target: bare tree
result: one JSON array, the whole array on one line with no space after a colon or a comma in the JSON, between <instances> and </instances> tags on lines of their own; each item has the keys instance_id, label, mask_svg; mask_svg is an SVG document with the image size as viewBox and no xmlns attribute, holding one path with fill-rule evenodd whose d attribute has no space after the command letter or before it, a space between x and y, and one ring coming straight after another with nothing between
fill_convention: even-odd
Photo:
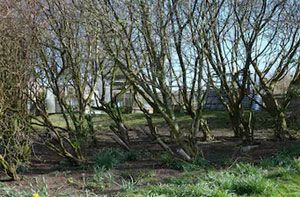
<instances>
[{"instance_id":1,"label":"bare tree","mask_svg":"<svg viewBox=\"0 0 300 197\"><path fill-rule=\"evenodd\" d=\"M174 45L174 41L178 39L187 31L187 25L182 26L181 22L189 24L190 20L189 16L193 12L190 10L185 10L189 12L184 14L182 19L176 21L176 15L178 15L181 9L187 9L183 4L180 9L178 1L149 1L131 2L121 1L117 2L105 1L97 2L91 1L95 9L96 20L99 21L103 45L105 49L116 64L120 68L135 91L147 101L153 109L161 114L170 128L170 134L186 153L193 157L198 154L198 150L195 139L195 135L198 131L200 127L204 129L206 137L210 138L209 133L201 115L203 105L202 98L201 84L203 76L201 60L201 55L194 50L194 56L189 60L185 51L180 45L185 41L179 40ZM184 134L177 121L174 111L174 107L177 103L174 98L173 83L170 79L176 79L175 83L180 93L180 97L184 98L184 105L194 120L193 127L196 128L192 133ZM151 122L150 116L146 113L147 121ZM181 69L181 74L175 71L177 67ZM191 86L187 78L192 75L191 82ZM182 62L176 63L177 58L181 58ZM192 105L194 100L199 106ZM152 126L152 134L156 133ZM186 72L188 69L190 73Z\"/></svg>"},{"instance_id":2,"label":"bare tree","mask_svg":"<svg viewBox=\"0 0 300 197\"><path fill-rule=\"evenodd\" d=\"M30 16L25 17L19 12L23 2L22 1L18 2L8 0L0 2L0 88L0 145L1 149L0 154L0 168L9 176L14 180L18 180L17 168L30 162L31 150L31 138L30 119L27 110L27 98L23 92L24 88L26 90L27 84L32 66L31 56L33 52L35 44L35 40L32 35L31 20Z\"/></svg>"},{"instance_id":3,"label":"bare tree","mask_svg":"<svg viewBox=\"0 0 300 197\"><path fill-rule=\"evenodd\" d=\"M93 109L100 110L106 113L114 122L110 127L116 135L112 137L116 142L120 144L124 149L129 150L129 143L130 143L128 127L125 125L121 110L118 102L120 97L124 96L126 92L128 92L131 87L126 81L123 77L118 68L113 62L109 61L100 68L99 76L100 80L99 85L99 91L94 92L95 102L95 106L93 106ZM121 78L121 81L117 80L117 78Z\"/></svg>"},{"instance_id":4,"label":"bare tree","mask_svg":"<svg viewBox=\"0 0 300 197\"><path fill-rule=\"evenodd\" d=\"M203 132L204 140L213 140L206 120L203 118L202 113L206 100L209 89L207 83L205 73L206 70L204 62L204 53L195 42L193 39L193 20L196 16L197 11L202 11L201 8L203 2L194 1L189 3L183 2L174 2L178 5L173 10L174 13L171 19L171 27L169 31L171 31L171 38L168 39L168 59L171 75L175 79L174 83L178 90L178 94L181 98L174 99L188 112L192 119L191 137L195 139L196 135L200 130ZM174 85L171 82L171 87Z\"/></svg>"},{"instance_id":5,"label":"bare tree","mask_svg":"<svg viewBox=\"0 0 300 197\"><path fill-rule=\"evenodd\" d=\"M253 32L257 32L257 37L253 45L252 50L248 50L249 55L249 59L257 76L259 79L259 84L255 84L254 87L256 91L262 98L263 103L262 108L266 110L274 119L275 127L275 136L280 139L289 138L293 137L289 134L286 122L286 110L291 100L300 94L298 89L300 81L299 52L300 41L299 30L299 11L296 9L300 6L298 1L282 1L276 2L263 0L265 1L251 1L251 10L248 15L252 18L257 20L252 20L248 22L248 29ZM281 102L276 95L276 87L287 74L292 74L290 82L287 85L287 90ZM245 34L247 33L242 25L239 25L242 33Z\"/></svg>"},{"instance_id":6,"label":"bare tree","mask_svg":"<svg viewBox=\"0 0 300 197\"><path fill-rule=\"evenodd\" d=\"M51 135L50 140L46 140L46 145L51 149L74 164L77 164L85 160L82 150L82 146L87 146L91 140L94 133L91 112L91 100L95 92L99 77L98 73L102 63L101 54L97 47L97 37L87 24L83 15L70 1L50 1L46 0L37 4L40 9L39 18L36 20L37 32L36 36L39 41L38 53L36 58L37 64L34 77L31 81L31 100L35 106L40 112L40 117L32 116L35 120L34 124L46 128L47 136ZM54 95L60 108L65 126L54 125L51 121L45 100L47 92Z\"/></svg>"},{"instance_id":7,"label":"bare tree","mask_svg":"<svg viewBox=\"0 0 300 197\"><path fill-rule=\"evenodd\" d=\"M95 90L93 94L93 98L94 102L91 106L92 110L102 111L108 115L112 119L114 123L110 127L115 134L113 137L114 140L121 145L124 149L129 150L129 142L130 142L128 133L129 129L125 124L122 115L121 108L125 109L125 106L120 106L119 101L124 98L125 94L129 91L131 87L116 64L116 62L110 58L109 54L102 48L104 48L100 38L101 38L103 32L100 25L98 20L96 20L93 14L97 8L92 5L88 2L84 1L80 1L76 2L73 2L73 6L76 7L77 11L82 13L82 16L85 22L86 31L91 32L95 38L94 43L95 50L97 54L97 58L95 60L96 64L98 65L97 72L92 72L91 75L96 75L98 81ZM89 87L94 87L94 82L88 83ZM106 16L101 15L103 16L99 16L99 20L103 20Z\"/></svg>"},{"instance_id":8,"label":"bare tree","mask_svg":"<svg viewBox=\"0 0 300 197\"><path fill-rule=\"evenodd\" d=\"M251 60L249 51L251 51L259 32L254 31L250 32L250 36L244 34L242 25L243 26L248 23L247 14L247 9L242 10L237 14L236 10L240 8L233 1L207 1L203 3L201 8L198 8L197 13L193 20L193 39L199 50L203 50L208 68L208 79L212 87L218 98L228 112L232 125L235 136L244 138L245 141L250 141L252 137L252 129L249 120L244 115L244 107L242 102L249 92L248 91L249 85ZM250 3L245 5L249 7ZM207 10L205 12L201 10Z\"/></svg>"}]
</instances>

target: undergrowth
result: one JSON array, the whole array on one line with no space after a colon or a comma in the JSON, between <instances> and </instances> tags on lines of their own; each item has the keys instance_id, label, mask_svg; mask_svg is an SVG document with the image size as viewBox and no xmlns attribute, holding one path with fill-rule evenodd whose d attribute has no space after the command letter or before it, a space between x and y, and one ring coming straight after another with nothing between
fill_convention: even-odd
<instances>
[{"instance_id":1,"label":"undergrowth","mask_svg":"<svg viewBox=\"0 0 300 197\"><path fill-rule=\"evenodd\" d=\"M118 167L121 163L128 161L134 161L138 160L139 154L138 152L132 151L128 152L117 149L107 149L94 155L95 165L96 167L100 167L106 169L106 170Z\"/></svg>"},{"instance_id":2,"label":"undergrowth","mask_svg":"<svg viewBox=\"0 0 300 197\"><path fill-rule=\"evenodd\" d=\"M180 176L167 179L164 183L160 183L156 185L150 185L143 189L136 189L130 193L126 193L125 196L171 196L181 197L188 196L192 197L201 196L213 196L217 197L234 196L299 196L300 190L300 145L296 144L279 152L276 157L266 160L262 160L259 165L255 165L248 163L237 163L229 168L226 168L218 170L215 168L205 168L210 165L209 162L204 160L194 161L190 163L183 162L179 166L184 169L184 173ZM172 160L169 160L170 157L163 155L163 159L165 159L165 164L173 165Z\"/></svg>"},{"instance_id":3,"label":"undergrowth","mask_svg":"<svg viewBox=\"0 0 300 197\"><path fill-rule=\"evenodd\" d=\"M21 190L14 187L10 187L5 184L1 184L0 187L0 196L3 197L21 197L19 196L26 197L31 197L34 195L32 194L37 194L41 197L47 197L49 196L48 187L44 178L43 177L41 183L39 182L40 180L36 178L34 184L30 183L30 185L29 183L30 189L26 190Z\"/></svg>"},{"instance_id":4,"label":"undergrowth","mask_svg":"<svg viewBox=\"0 0 300 197\"><path fill-rule=\"evenodd\" d=\"M182 172L179 176L165 179L158 183L151 181L155 179L156 175L153 170L141 171L133 173L130 171L123 172L119 175L114 174L110 169L115 168L127 161L133 161L138 160L141 154L137 152L126 152L116 149L109 149L95 154L94 161L94 175L86 178L83 182L81 194L85 196L98 196L94 192L109 188L113 185L121 190L118 195L123 196L127 196L172 197L190 197L207 196L220 197L243 196L299 196L300 190L300 144L295 144L281 151L273 158L263 160L257 165L239 162L225 166L215 166L210 162L203 158L198 158L190 162L178 162L166 152L161 154L161 158L163 165L169 168L178 169ZM49 196L48 188L45 179L37 180L31 184L29 189L21 191L14 187L9 187L4 184L0 184L0 196L10 196L14 197L19 196L31 196L35 193L42 197ZM76 180L68 179L69 184L76 184Z\"/></svg>"}]
</instances>

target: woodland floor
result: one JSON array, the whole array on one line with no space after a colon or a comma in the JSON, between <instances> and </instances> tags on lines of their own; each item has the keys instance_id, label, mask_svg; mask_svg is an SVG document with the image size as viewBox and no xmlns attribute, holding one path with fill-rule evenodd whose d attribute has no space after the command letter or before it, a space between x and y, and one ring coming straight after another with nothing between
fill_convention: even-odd
<instances>
[{"instance_id":1,"label":"woodland floor","mask_svg":"<svg viewBox=\"0 0 300 197\"><path fill-rule=\"evenodd\" d=\"M22 180L18 182L7 182L8 186L13 187L19 190L29 189L33 187L37 187L37 182L41 189L46 182L48 188L49 196L88 196L90 192L98 195L117 196L122 190L118 185L114 184L98 191L93 190L89 191L86 186L86 182L92 177L94 172L92 168L85 169L84 167L73 167L68 165L60 158L43 146L38 144L33 145L34 152L29 169L22 173ZM255 143L258 144L258 147L246 153L241 153L241 140L232 137L229 130L225 129L214 129L213 133L215 137L215 141L208 143L200 142L199 146L205 159L218 166L222 166L227 161L248 161L254 163L259 163L262 159L271 158L276 154L278 150L290 145L291 141L280 142L264 137L266 133L257 132ZM112 171L115 177L121 177L127 174L133 177L143 173L150 175L149 182L152 183L164 182L166 178L177 176L184 172L180 170L173 169L169 166L161 161L161 148L156 144L145 139L133 139L131 149L139 151L140 159L131 162L129 161L122 164ZM88 149L88 157L91 162L93 161L93 153L109 148L120 148L110 139L111 132L98 134L95 146ZM165 137L166 141L169 140Z\"/></svg>"},{"instance_id":2,"label":"woodland floor","mask_svg":"<svg viewBox=\"0 0 300 197\"><path fill-rule=\"evenodd\" d=\"M144 136L139 136L135 133L130 133L131 143L131 149L137 153L137 158L133 161L128 161L120 163L109 171L113 177L113 182L104 184L100 186L91 184L95 173L93 166L95 154L105 150L120 150L120 148L111 138L112 134L109 130L97 132L95 143L86 150L87 159L90 163L77 167L71 166L65 161L49 150L43 145L36 143L33 144L33 148L31 164L22 170L21 174L22 180L17 182L8 182L3 176L0 186L18 191L28 191L28 193L39 192L46 196L114 196L125 195L126 183L124 180L128 180L132 182L138 182L138 179L143 179L134 187L142 189L150 185L156 185L159 183L164 183L171 177L179 177L186 172L182 169L175 169L171 162L172 158L165 157L164 153L159 145L150 141ZM257 147L245 153L241 151L242 145L241 140L233 137L230 128L221 128L216 124L212 126L212 130L215 140L211 142L201 142L200 137L198 144L204 159L209 162L209 166L213 166L216 170L229 168L237 162L249 162L254 165L259 164L262 160L274 158L279 150L299 142L299 140L293 141L278 141L272 139L272 130L262 129L255 131L255 143ZM172 147L172 143L165 133L163 127L161 127L161 137Z\"/></svg>"}]
</instances>

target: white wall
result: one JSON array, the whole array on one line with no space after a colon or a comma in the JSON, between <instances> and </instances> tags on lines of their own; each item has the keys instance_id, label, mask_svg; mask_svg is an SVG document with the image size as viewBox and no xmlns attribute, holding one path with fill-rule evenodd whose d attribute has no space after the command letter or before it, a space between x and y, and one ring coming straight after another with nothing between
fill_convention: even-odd
<instances>
[{"instance_id":1,"label":"white wall","mask_svg":"<svg viewBox=\"0 0 300 197\"><path fill-rule=\"evenodd\" d=\"M47 107L48 113L56 113L56 106L55 97L53 93L48 89L47 88L46 97L46 102L45 100Z\"/></svg>"}]
</instances>

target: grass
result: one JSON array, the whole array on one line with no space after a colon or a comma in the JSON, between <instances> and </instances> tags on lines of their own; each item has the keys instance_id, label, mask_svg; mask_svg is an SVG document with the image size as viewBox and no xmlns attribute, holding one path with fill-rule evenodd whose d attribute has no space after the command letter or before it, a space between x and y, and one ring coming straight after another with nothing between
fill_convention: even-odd
<instances>
[{"instance_id":1,"label":"grass","mask_svg":"<svg viewBox=\"0 0 300 197\"><path fill-rule=\"evenodd\" d=\"M155 185L148 186L146 189L136 190L127 196L175 196L180 197L189 196L193 197L200 196L248 196L259 195L263 196L266 195L271 194L276 187L276 183L266 178L262 169L252 166L249 164L240 164L229 170L230 171L224 170L220 171L212 170L198 174L186 173L183 177L173 178L169 179L166 183Z\"/></svg>"},{"instance_id":2,"label":"grass","mask_svg":"<svg viewBox=\"0 0 300 197\"><path fill-rule=\"evenodd\" d=\"M95 167L94 170L94 174L91 180L85 180L82 186L83 188L92 189L103 189L109 187L113 184L115 183L115 177L111 171L106 169L102 167Z\"/></svg>"},{"instance_id":3,"label":"grass","mask_svg":"<svg viewBox=\"0 0 300 197\"><path fill-rule=\"evenodd\" d=\"M0 187L0 196L6 197L4 196L11 197L18 197L22 196L27 197L31 197L34 195L32 194L37 194L41 197L47 197L49 196L48 187L44 178L43 177L40 184L40 180L36 178L34 184L30 183L30 189L24 190L23 188L22 191L16 188L7 186L6 184L1 184Z\"/></svg>"},{"instance_id":4,"label":"grass","mask_svg":"<svg viewBox=\"0 0 300 197\"><path fill-rule=\"evenodd\" d=\"M106 169L106 170L111 169L116 167L121 163L121 159L120 154L116 151L111 149L101 152L97 153L94 155L95 161L95 165L96 167L100 167Z\"/></svg>"},{"instance_id":5,"label":"grass","mask_svg":"<svg viewBox=\"0 0 300 197\"><path fill-rule=\"evenodd\" d=\"M205 110L203 114L204 118L208 120L211 129L226 128L230 128L231 124L227 112L223 110ZM108 127L114 123L106 114L93 114L93 120L94 126L96 131L103 131L110 130ZM135 128L139 126L147 124L147 122L143 114L135 113L137 114L122 114L126 125L130 128ZM272 127L273 123L274 123L272 119L268 113L259 111L254 113L256 124L256 129L264 129ZM175 114L178 122L181 128L188 128L191 123L191 118L187 113L182 112ZM61 114L54 114L50 116L50 120L55 126L66 127L66 123ZM165 123L162 117L158 114L152 114L153 122L159 127L164 127ZM246 118L250 112L245 111Z\"/></svg>"},{"instance_id":6,"label":"grass","mask_svg":"<svg viewBox=\"0 0 300 197\"><path fill-rule=\"evenodd\" d=\"M183 174L177 177L168 178L163 182L154 185L150 185L142 189L137 188L131 189L131 193L126 192L126 196L174 196L178 197L189 196L214 196L218 197L233 196L299 196L300 188L300 145L296 144L279 152L274 159L264 160L258 165L254 165L250 163L238 163L232 166L226 168L218 169L212 166L206 161L201 160L190 163L185 163L187 169L193 169L191 170L185 170Z\"/></svg>"},{"instance_id":7,"label":"grass","mask_svg":"<svg viewBox=\"0 0 300 197\"><path fill-rule=\"evenodd\" d=\"M142 194L151 193L151 195L156 196L162 195L169 196L228 196L251 195L261 195L266 194L271 191L274 187L274 183L270 181L264 177L261 169L252 166L247 164L240 164L233 168L228 171L226 170L220 171L212 170L195 175L190 173L186 173L184 177L173 178L169 180L167 184L163 184L151 186L143 191L136 192Z\"/></svg>"},{"instance_id":8,"label":"grass","mask_svg":"<svg viewBox=\"0 0 300 197\"><path fill-rule=\"evenodd\" d=\"M229 127L229 120L226 111L205 111L204 116L206 118L216 126L219 128L224 127ZM109 126L114 123L113 122L107 115L103 114L97 114L93 115L93 121L95 128L95 130L100 131L102 131L109 130ZM143 114L135 113L137 114L123 114L123 117L125 122L127 126L132 127L136 127L140 125L145 125L147 122ZM190 124L191 119L190 116L185 113L175 113L176 117L179 123L183 128ZM50 120L55 126L66 127L66 123L61 114L53 114L51 115L50 116ZM163 119L160 115L156 114L152 114L153 120L153 122L159 126L161 126L165 123Z\"/></svg>"},{"instance_id":9,"label":"grass","mask_svg":"<svg viewBox=\"0 0 300 197\"><path fill-rule=\"evenodd\" d=\"M172 168L180 171L181 175L177 177L168 178L159 182L154 182L156 175L153 170L142 171L137 173L132 173L132 171L121 171L120 175L114 175L110 169L118 168L123 162L140 160L141 154L138 152L127 152L117 149L109 149L96 153L94 156L93 176L85 178L83 187L86 193L85 196L94 196L92 192L96 189L102 190L113 185L119 187L123 191L118 195L125 196L215 196L219 197L232 196L297 196L300 192L300 145L294 145L279 152L275 158L263 160L257 165L249 163L236 163L233 165L231 160L221 165L212 164L209 160L201 158L196 159L190 162L179 162L172 157L168 152L161 152L160 158L164 168ZM226 111L206 111L204 114L212 128L230 128L230 123ZM110 125L113 123L106 115L94 115L93 119L96 130L101 131L108 130ZM146 124L143 114L124 114L125 123L130 127L135 127ZM257 129L262 129L272 124L272 120L265 120L269 117L264 113L259 112L255 113ZM190 123L190 117L184 113L177 113L176 116L181 127L186 128ZM160 116L153 114L154 123L160 127L165 127L164 121ZM50 117L58 125L63 126L64 123L58 113ZM22 196L31 195L35 191L43 193L43 190L28 190L27 193L16 193L16 196ZM4 186L0 191L7 191L13 194L8 196L14 196L13 192L19 191ZM56 168L65 168L65 162ZM69 181L72 185L75 180L71 179Z\"/></svg>"},{"instance_id":10,"label":"grass","mask_svg":"<svg viewBox=\"0 0 300 197\"><path fill-rule=\"evenodd\" d=\"M74 185L77 187L82 188L82 191L75 193L80 195L84 193L84 196L98 196L92 192L95 190L98 191L108 188L113 185L119 187L122 191L127 192L131 192L137 183L137 181L133 179L129 172L125 175L124 173L119 176L114 175L110 169L116 168L122 163L129 161L135 161L141 157L140 152L134 151L128 152L118 149L107 149L94 154L94 165L89 166L85 169L93 170L93 176L87 176L83 175L82 181L77 180L71 177L66 180L66 184L70 186ZM33 193L36 193L43 197L49 196L48 189L45 179L44 178L42 184L38 184L37 179L35 184L30 185L31 189L20 192L17 188L10 188L7 186L0 187L0 196L32 196ZM67 170L69 166L69 162L62 162L54 167L55 170ZM141 181L151 176L142 173L137 176L137 180ZM54 196L60 196L59 194ZM118 181L115 179L118 178Z\"/></svg>"},{"instance_id":11,"label":"grass","mask_svg":"<svg viewBox=\"0 0 300 197\"><path fill-rule=\"evenodd\" d=\"M177 170L182 170L186 172L190 172L199 170L205 167L207 167L211 165L210 161L209 161L204 158L199 157L201 158L192 159L194 160L188 162L182 161L177 161L176 158L167 151L163 151L161 154L161 161L163 165L169 168Z\"/></svg>"},{"instance_id":12,"label":"grass","mask_svg":"<svg viewBox=\"0 0 300 197\"><path fill-rule=\"evenodd\" d=\"M161 159L168 168L175 164L183 171L179 176L168 178L157 183L153 181L156 175L152 170L142 171L132 174L131 171L124 171L119 175L114 175L109 169L117 167L123 162L133 159L137 159L138 153L130 153L126 156L123 151L116 149L110 149L97 153L95 163L94 174L90 179L86 179L84 187L88 193L96 189L101 189L108 188L113 185L117 186L123 191L117 195L122 196L143 196L186 197L209 196L220 197L243 196L297 196L300 191L300 145L296 144L282 150L273 158L267 160L263 160L257 165L239 162L225 166L216 166L201 157L191 162L177 162L169 156L166 152L162 152ZM94 196L89 194L85 196Z\"/></svg>"},{"instance_id":13,"label":"grass","mask_svg":"<svg viewBox=\"0 0 300 197\"><path fill-rule=\"evenodd\" d=\"M139 154L138 152L134 151L126 152L119 149L109 149L105 150L101 151L103 152L99 152L94 155L95 165L96 167L100 167L105 169L107 170L118 167L121 163L128 161L134 161L138 160Z\"/></svg>"}]
</instances>

